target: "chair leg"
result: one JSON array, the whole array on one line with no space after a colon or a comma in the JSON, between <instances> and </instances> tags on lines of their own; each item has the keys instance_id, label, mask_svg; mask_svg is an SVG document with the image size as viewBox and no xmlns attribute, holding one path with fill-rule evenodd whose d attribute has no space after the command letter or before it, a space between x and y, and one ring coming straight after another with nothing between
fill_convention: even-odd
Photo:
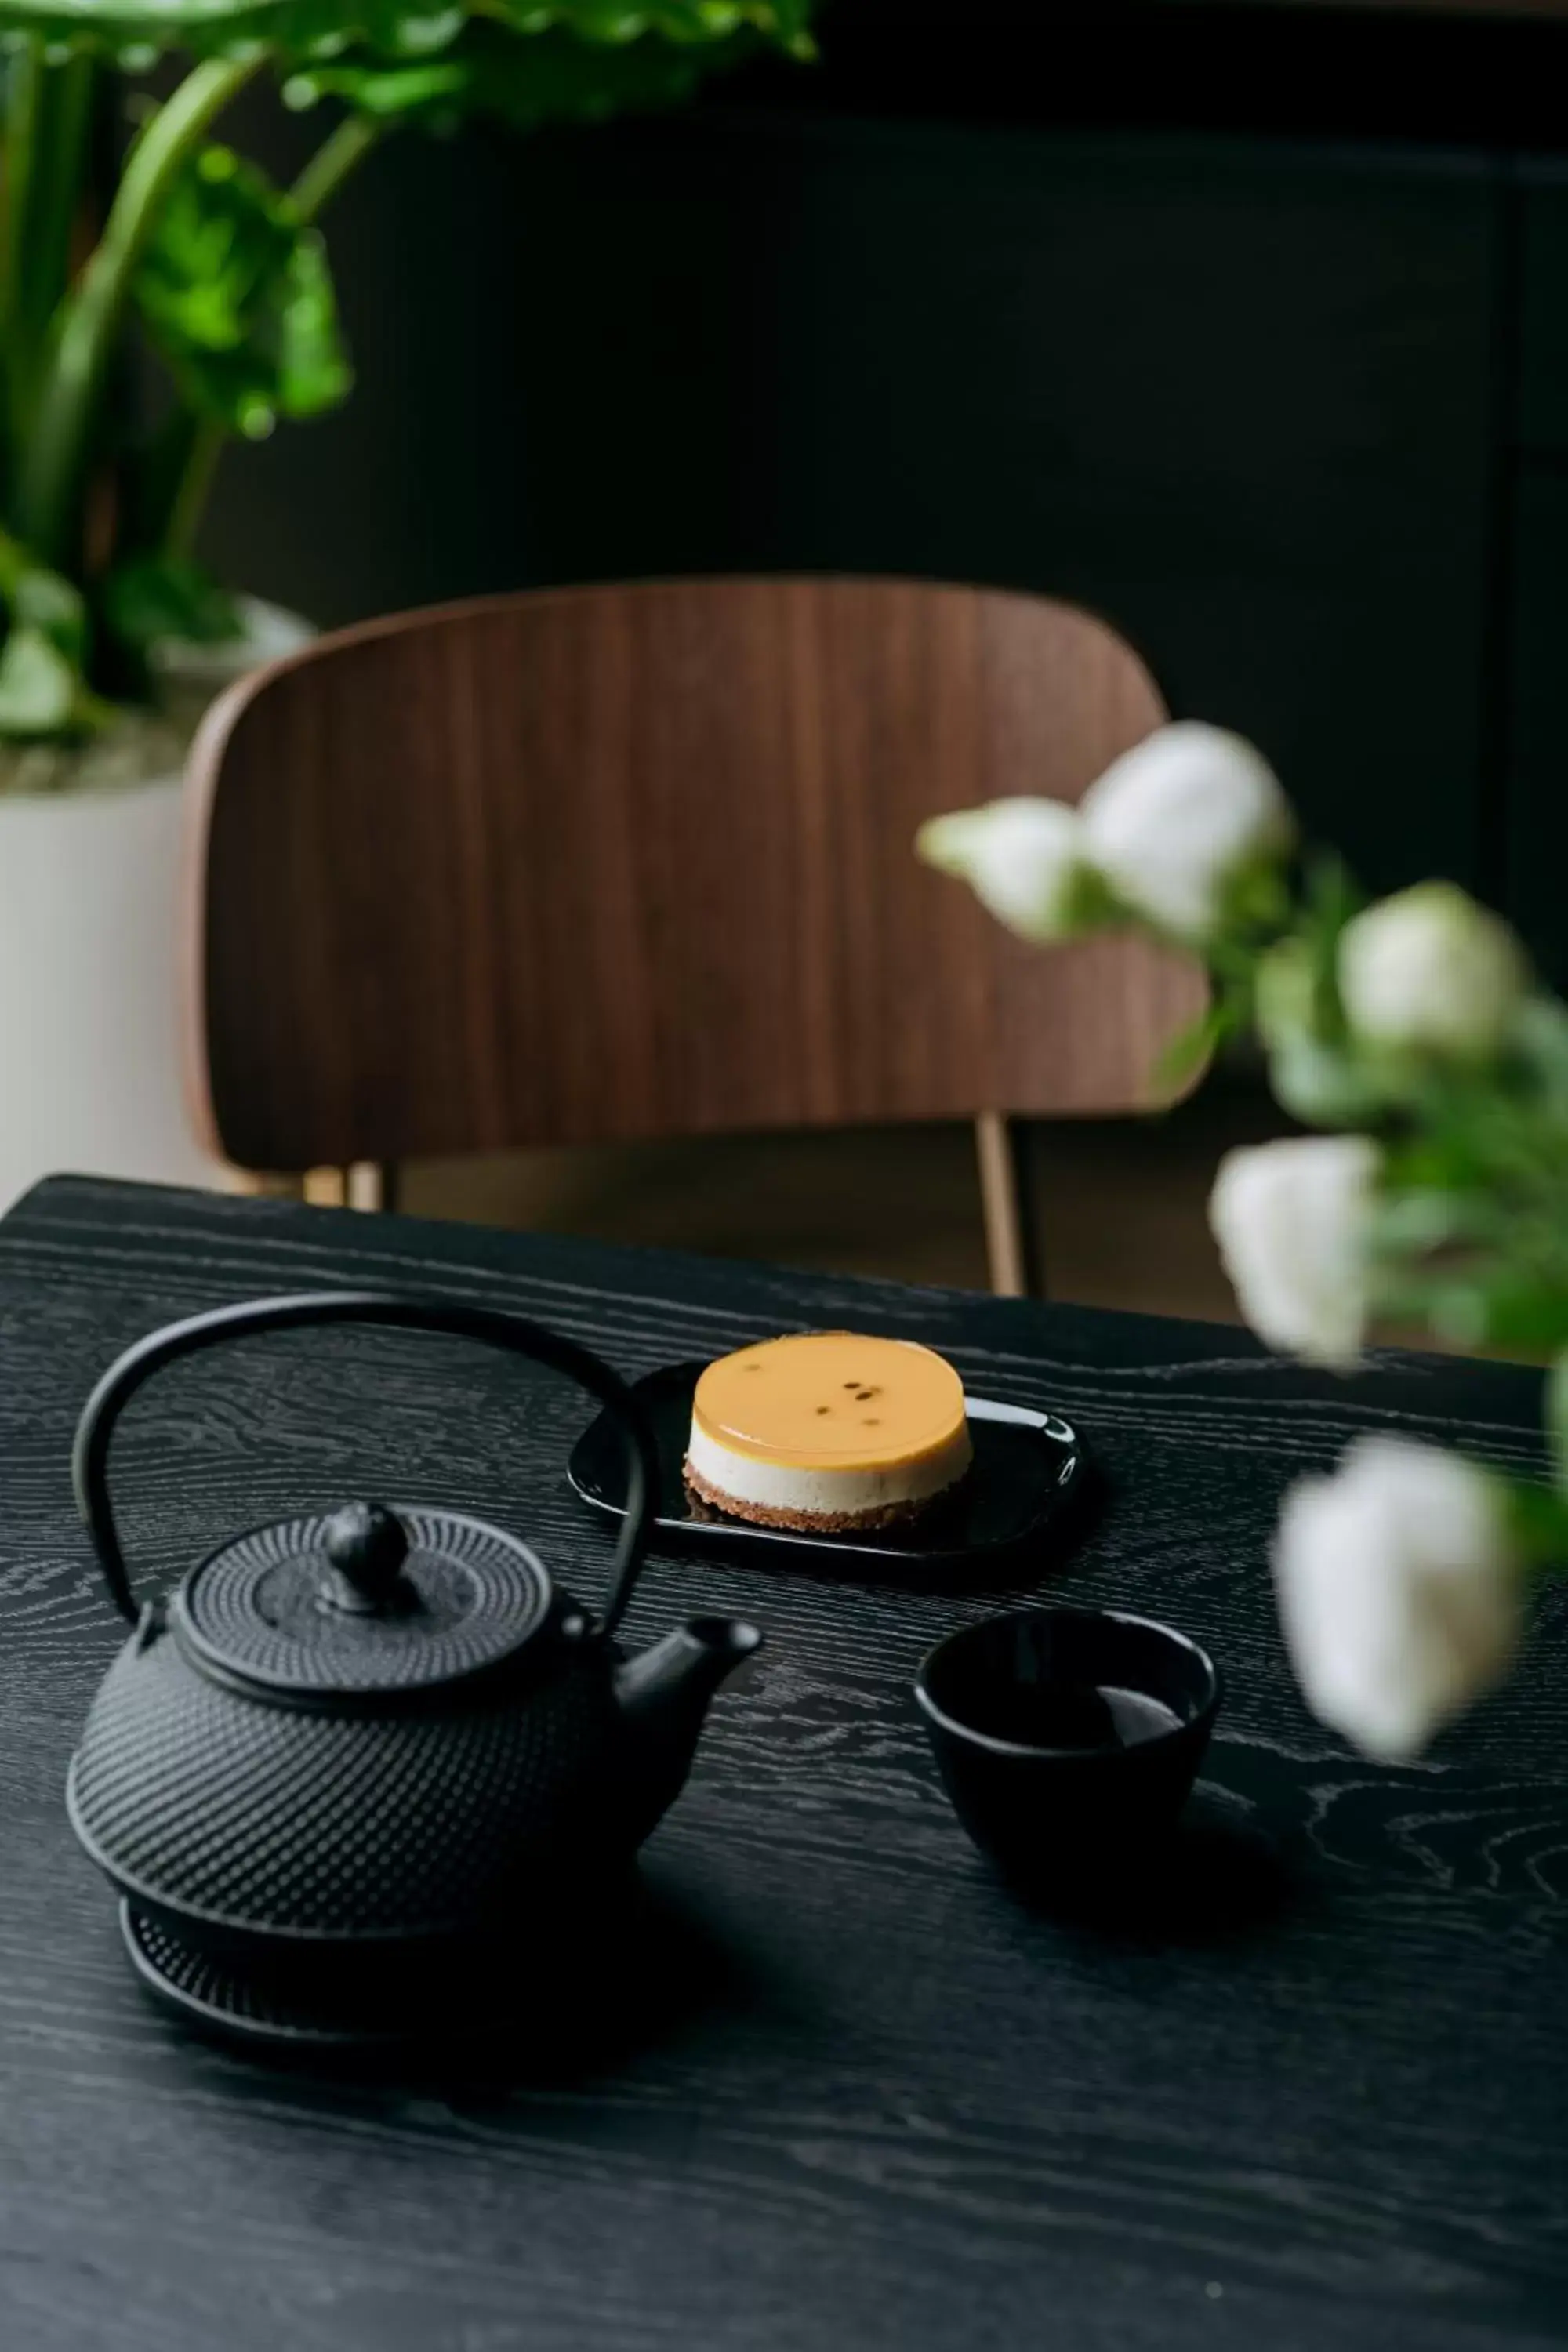
<instances>
[{"instance_id":1,"label":"chair leg","mask_svg":"<svg viewBox=\"0 0 1568 2352\"><path fill-rule=\"evenodd\" d=\"M394 1164L368 1160L338 1165L327 1165L307 1171L303 1181L303 1198L312 1205L347 1208L359 1212L377 1213L394 1207L396 1171Z\"/></svg>"},{"instance_id":2,"label":"chair leg","mask_svg":"<svg viewBox=\"0 0 1568 2352\"><path fill-rule=\"evenodd\" d=\"M1026 1167L1026 1141L1017 1123L1001 1112L982 1113L975 1120L976 1147L991 1286L995 1295L1008 1297L1044 1296L1043 1275Z\"/></svg>"},{"instance_id":3,"label":"chair leg","mask_svg":"<svg viewBox=\"0 0 1568 2352\"><path fill-rule=\"evenodd\" d=\"M304 1180L299 1174L250 1171L228 1165L222 1172L221 1189L239 1197L270 1198L303 1201L305 1197Z\"/></svg>"},{"instance_id":4,"label":"chair leg","mask_svg":"<svg viewBox=\"0 0 1568 2352\"><path fill-rule=\"evenodd\" d=\"M395 1166L391 1162L362 1161L353 1163L346 1170L345 1204L356 1210L374 1213L389 1212L395 1204Z\"/></svg>"}]
</instances>

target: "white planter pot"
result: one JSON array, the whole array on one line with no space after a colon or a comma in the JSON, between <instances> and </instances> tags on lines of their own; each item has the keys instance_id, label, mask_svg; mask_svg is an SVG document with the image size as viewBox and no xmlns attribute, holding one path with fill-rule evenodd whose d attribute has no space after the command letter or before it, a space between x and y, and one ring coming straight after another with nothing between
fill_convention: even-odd
<instances>
[{"instance_id":1,"label":"white planter pot","mask_svg":"<svg viewBox=\"0 0 1568 2352\"><path fill-rule=\"evenodd\" d=\"M185 1113L182 1086L179 951L182 779L175 774L120 790L0 795L0 1213L45 1174L72 1171L209 1187L222 1181L221 1166L198 1148ZM280 614L268 642L230 651L226 667L237 676L265 653L287 649ZM287 643L302 641L304 625L288 621ZM226 680L221 674L202 680L209 694Z\"/></svg>"},{"instance_id":2,"label":"white planter pot","mask_svg":"<svg viewBox=\"0 0 1568 2352\"><path fill-rule=\"evenodd\" d=\"M181 1082L177 959L181 779L176 775L118 792L0 797L0 1211L45 1174L67 1171L211 1186L217 1165L197 1148L184 1113Z\"/></svg>"}]
</instances>

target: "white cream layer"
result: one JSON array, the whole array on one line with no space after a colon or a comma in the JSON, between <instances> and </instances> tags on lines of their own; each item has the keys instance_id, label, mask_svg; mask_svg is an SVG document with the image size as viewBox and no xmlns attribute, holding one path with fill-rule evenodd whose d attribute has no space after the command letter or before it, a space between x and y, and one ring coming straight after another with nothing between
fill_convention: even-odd
<instances>
[{"instance_id":1,"label":"white cream layer","mask_svg":"<svg viewBox=\"0 0 1568 2352\"><path fill-rule=\"evenodd\" d=\"M956 1482L968 1467L973 1449L966 1426L959 1428L945 1445L913 1462L886 1468L857 1469L804 1468L760 1460L727 1447L693 1423L689 1436L688 1459L693 1470L710 1487L740 1502L762 1508L827 1516L868 1513L890 1505L924 1501Z\"/></svg>"}]
</instances>

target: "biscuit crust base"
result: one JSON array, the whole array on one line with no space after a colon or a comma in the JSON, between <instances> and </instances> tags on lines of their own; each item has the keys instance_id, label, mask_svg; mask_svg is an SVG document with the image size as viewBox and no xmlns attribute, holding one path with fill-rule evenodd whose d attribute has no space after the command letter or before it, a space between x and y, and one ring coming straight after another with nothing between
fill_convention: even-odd
<instances>
[{"instance_id":1,"label":"biscuit crust base","mask_svg":"<svg viewBox=\"0 0 1568 2352\"><path fill-rule=\"evenodd\" d=\"M700 1501L725 1516L751 1524L808 1533L836 1533L912 1524L952 1496L958 1480L927 1496L875 1506L860 1512L822 1513L760 1506L727 1495L694 1471L689 1460L682 1465L686 1486Z\"/></svg>"}]
</instances>

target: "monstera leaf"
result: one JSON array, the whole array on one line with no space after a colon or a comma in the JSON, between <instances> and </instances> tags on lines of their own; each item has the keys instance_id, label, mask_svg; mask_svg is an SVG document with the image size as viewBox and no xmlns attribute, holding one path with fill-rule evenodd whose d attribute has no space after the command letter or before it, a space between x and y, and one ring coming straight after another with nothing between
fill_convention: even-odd
<instances>
[{"instance_id":1,"label":"monstera leaf","mask_svg":"<svg viewBox=\"0 0 1568 2352\"><path fill-rule=\"evenodd\" d=\"M620 0L491 0L481 11L469 0L445 6L437 0L0 0L0 28L33 29L54 40L107 54L134 70L170 48L195 56L266 54L285 67L326 63L343 54L385 61L427 58L449 47L471 16L479 16L515 35L536 36L559 30L606 49L652 40L701 47L725 41L745 27L800 55L808 54L811 0L648 0L631 7Z\"/></svg>"},{"instance_id":2,"label":"monstera leaf","mask_svg":"<svg viewBox=\"0 0 1568 2352\"><path fill-rule=\"evenodd\" d=\"M263 437L279 415L298 419L320 414L345 398L353 380L338 331L335 300L324 247L317 232L301 225L289 198L225 146L209 145L197 154L172 187L131 289L144 323L188 407L250 438Z\"/></svg>"}]
</instances>

